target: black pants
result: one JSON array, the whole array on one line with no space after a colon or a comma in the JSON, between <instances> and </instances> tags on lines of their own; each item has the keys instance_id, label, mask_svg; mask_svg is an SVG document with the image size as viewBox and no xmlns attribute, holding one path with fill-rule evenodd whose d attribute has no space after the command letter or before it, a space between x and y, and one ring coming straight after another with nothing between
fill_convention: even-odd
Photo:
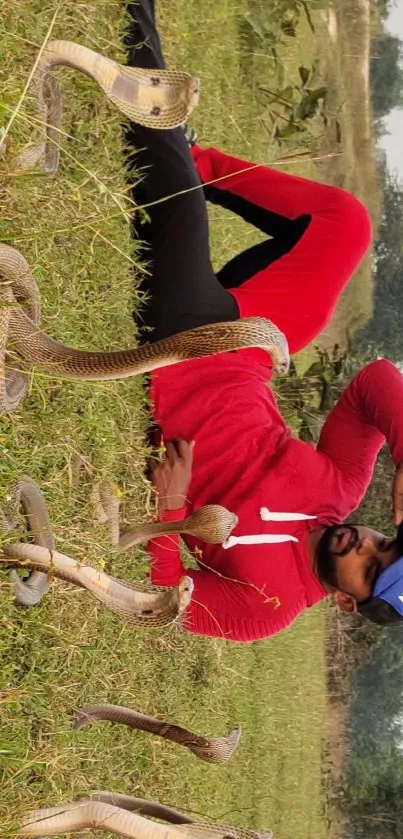
<instances>
[{"instance_id":1,"label":"black pants","mask_svg":"<svg viewBox=\"0 0 403 839\"><path fill-rule=\"evenodd\" d=\"M142 326L152 327L152 334L143 333L146 340L156 340L183 330L209 323L235 320L240 316L237 302L227 289L236 287L260 270L289 251L301 237L310 221L309 215L292 220L263 209L237 196L213 186L202 187L185 138L181 128L159 131L131 123L126 129L126 140L130 163L143 171L144 180L133 189L133 198L138 206L168 198L147 210L150 221L141 225L134 218L133 231L144 244L144 257L149 265L149 273L145 278L142 286L150 298L136 318L142 333ZM273 238L246 250L232 259L216 276L211 265L206 199L229 209ZM154 19L154 0L138 0L127 7L132 20L126 38L130 65L147 68L164 68L164 61Z\"/></svg>"}]
</instances>

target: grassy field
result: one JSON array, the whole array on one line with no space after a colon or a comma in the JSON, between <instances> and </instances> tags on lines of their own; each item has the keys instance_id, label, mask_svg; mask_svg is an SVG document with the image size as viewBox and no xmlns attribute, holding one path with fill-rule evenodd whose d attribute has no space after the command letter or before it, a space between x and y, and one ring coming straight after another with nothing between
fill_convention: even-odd
<instances>
[{"instance_id":1,"label":"grassy field","mask_svg":"<svg viewBox=\"0 0 403 839\"><path fill-rule=\"evenodd\" d=\"M369 83L369 63L371 30L370 3L365 0L352 4L347 0L335 0L327 12L323 12L321 24L318 20L317 43L324 81L328 88L327 105L329 112L336 115L341 127L341 142L336 144L331 131L327 132L321 143L322 151L337 154L319 163L321 177L350 191L364 202L370 213L375 232L379 222L381 210L381 193L375 161ZM370 252L358 269L353 279L347 287L339 303L336 317L323 337L322 344L329 346L341 338L346 329L354 332L362 328L372 315L373 305L373 276Z\"/></svg>"},{"instance_id":2,"label":"grassy field","mask_svg":"<svg viewBox=\"0 0 403 839\"><path fill-rule=\"evenodd\" d=\"M331 5L324 0L313 0L308 5L314 27L312 31L304 14L300 13L296 38L284 37L276 49L284 71L284 81L280 85L272 57L259 37L251 38L245 27L245 18L274 29L283 0L262 4L255 1L206 3L199 7L174 0L168 7L163 4L161 17L167 37L166 48L179 63L185 61L192 71L201 74L203 83L200 107L192 118L203 142L217 146L247 159L281 165L284 170L338 185L350 191L362 200L369 209L375 231L380 219L381 196L375 163L369 85L369 57L371 26L369 2L363 0L353 5L346 0L336 0ZM313 87L327 86L326 109L329 125L324 129L323 119L314 117L309 124L311 134L294 143L284 143L279 147L270 136L270 111L282 112L281 105L269 106L260 91L261 87L277 88L299 83L298 65L310 68L317 59L319 63ZM335 318L318 343L327 347L344 340L347 330L353 332L362 327L372 314L373 280L370 253L360 266L342 296ZM260 236L223 209L210 208L212 246L216 267L222 266L239 248L239 242L255 243ZM225 36L217 42L214 34L225 28ZM341 131L337 137L336 120Z\"/></svg>"},{"instance_id":3,"label":"grassy field","mask_svg":"<svg viewBox=\"0 0 403 839\"><path fill-rule=\"evenodd\" d=\"M28 809L102 788L149 796L191 811L249 826L273 828L277 839L328 836L322 801L321 762L326 710L324 647L325 614L319 607L272 641L244 647L182 635L178 628L145 634L124 628L115 617L100 611L88 595L57 582L41 608L27 612L14 607L5 573L0 574L0 818L5 836L15 836L20 815ZM133 275L141 280L135 245L129 237L127 189L120 150L119 118L88 81L63 70L65 109L62 164L57 179L19 175L6 162L31 137L33 108L28 98L16 113L16 105L57 6L54 0L18 0L18 6L0 2L0 71L2 92L0 126L15 115L10 132L12 147L0 167L1 239L20 249L33 267L43 300L42 324L50 333L75 346L91 348L130 346L135 337L131 316ZM28 398L16 413L1 419L0 503L4 502L14 479L26 471L39 481L47 498L59 549L95 563L104 561L120 577L144 579L148 566L143 552L134 563L111 552L105 532L94 523L89 495L93 484L106 477L120 485L127 519L139 522L150 509L150 489L143 476L147 403L140 383L131 381L93 385L63 383L34 374ZM202 80L201 104L193 119L202 141L266 163L288 152L275 148L262 124L262 103L256 91L260 79L276 82L272 61L262 50L250 50L242 40L243 23L253 4L245 0L205 0L201 3L160 0L159 9L165 49L170 62L199 74ZM105 725L78 734L70 731L69 712L80 703L104 700L122 703L165 716L206 733L218 734L241 722L243 735L239 752L227 768L210 767L160 741ZM122 4L99 0L95 2L60 4L52 36L78 40L121 60ZM211 213L213 258L217 267L258 235L216 207ZM318 51L318 41L302 18L297 36L281 51L288 78L296 79L298 64L310 62ZM307 160L292 168L303 175L324 176ZM86 467L77 481L77 456L85 457Z\"/></svg>"}]
</instances>

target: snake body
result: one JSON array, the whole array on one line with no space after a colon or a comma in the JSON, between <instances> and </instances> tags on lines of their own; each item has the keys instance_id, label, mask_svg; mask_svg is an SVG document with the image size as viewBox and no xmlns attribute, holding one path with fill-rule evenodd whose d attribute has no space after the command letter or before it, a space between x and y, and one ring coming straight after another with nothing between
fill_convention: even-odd
<instances>
[{"instance_id":1,"label":"snake body","mask_svg":"<svg viewBox=\"0 0 403 839\"><path fill-rule=\"evenodd\" d=\"M0 410L7 411L13 410L18 402L15 394L16 386L12 384L14 398L10 400L7 385L13 378L14 370L10 370L7 377L3 371L7 364L6 351L7 344L28 367L33 366L57 376L89 381L123 379L189 360L251 347L263 349L271 355L275 367L279 373L285 374L289 367L289 356L287 340L281 331L270 321L260 317L253 317L198 327L134 349L105 352L89 352L68 347L53 339L39 328L39 295L35 280L25 259L16 249L0 243L0 276L3 280L0 284ZM24 395L21 389L19 399Z\"/></svg>"},{"instance_id":2,"label":"snake body","mask_svg":"<svg viewBox=\"0 0 403 839\"><path fill-rule=\"evenodd\" d=\"M238 521L237 516L219 505L205 505L181 521L163 523L163 535L178 533L189 535L211 544L221 544L226 541ZM121 550L127 550L143 541L148 541L162 535L161 523L152 523L142 526L141 530L134 529L123 534L119 539L118 545Z\"/></svg>"},{"instance_id":3,"label":"snake body","mask_svg":"<svg viewBox=\"0 0 403 839\"><path fill-rule=\"evenodd\" d=\"M12 504L14 509L21 506L30 531L36 544L50 551L54 550L54 537L46 504L44 497L38 485L31 477L23 475L12 489ZM33 571L27 580L23 580L13 568L9 575L15 599L18 604L26 606L34 606L39 604L49 588L48 575L39 571ZM5 518L8 525L7 530L11 529L15 526L14 515L6 514Z\"/></svg>"},{"instance_id":4,"label":"snake body","mask_svg":"<svg viewBox=\"0 0 403 839\"><path fill-rule=\"evenodd\" d=\"M47 174L52 174L57 171L59 163L60 126L62 113L62 105L60 87L52 71L62 64L80 71L98 83L110 101L131 120L152 128L169 129L182 125L198 102L199 80L184 72L167 70L152 70L122 65L94 51L76 43L63 40L53 40L48 43L39 60L32 83L37 99L38 119L42 123L43 139L38 145L29 147L14 158L13 164L23 169L39 168Z\"/></svg>"},{"instance_id":5,"label":"snake body","mask_svg":"<svg viewBox=\"0 0 403 839\"><path fill-rule=\"evenodd\" d=\"M172 807L153 801L125 794L106 791L97 791L88 796L88 799L105 803L110 803L118 807L132 812L135 811L144 816L159 819L174 824L190 824L196 822L192 817Z\"/></svg>"},{"instance_id":6,"label":"snake body","mask_svg":"<svg viewBox=\"0 0 403 839\"><path fill-rule=\"evenodd\" d=\"M227 540L238 521L237 516L220 505L205 505L192 513L184 519L174 522L167 522L147 523L120 534L119 511L119 500L110 487L105 484L94 488L92 495L93 503L100 523L108 523L111 537L112 544L117 546L121 551L125 551L139 544L161 536L176 534L189 535L209 544L222 544Z\"/></svg>"},{"instance_id":7,"label":"snake body","mask_svg":"<svg viewBox=\"0 0 403 839\"><path fill-rule=\"evenodd\" d=\"M259 833L251 829L212 822L198 822L166 806L133 797L107 792L99 792L85 799L35 811L25 819L19 833L19 837L42 837L46 834L52 835L90 828L113 831L129 839L221 839L273 839L272 832ZM169 826L151 820L139 814L144 812L153 817L170 822Z\"/></svg>"},{"instance_id":8,"label":"snake body","mask_svg":"<svg viewBox=\"0 0 403 839\"><path fill-rule=\"evenodd\" d=\"M207 762L217 764L227 762L232 756L238 745L241 734L241 730L238 726L225 737L204 737L194 733L180 726L165 722L148 715L143 714L134 709L108 703L103 703L94 705L88 705L76 710L74 714L74 728L80 729L101 720L122 724L134 729L149 732L183 746L187 748L199 758Z\"/></svg>"},{"instance_id":9,"label":"snake body","mask_svg":"<svg viewBox=\"0 0 403 839\"><path fill-rule=\"evenodd\" d=\"M110 803L124 809L137 812L142 815L160 819L173 824L192 824L195 828L195 836L203 837L225 835L234 839L273 839L273 831L258 832L248 828L224 824L214 821L201 822L184 813L166 805L133 796L104 791L98 791L88 796L89 800Z\"/></svg>"},{"instance_id":10,"label":"snake body","mask_svg":"<svg viewBox=\"0 0 403 839\"><path fill-rule=\"evenodd\" d=\"M32 813L25 819L17 837L41 837L93 828L116 832L118 835L134 839L186 839L183 830L185 826L168 826L147 819L142 816L111 804L89 799L85 799L74 803L67 803L54 807L40 809Z\"/></svg>"},{"instance_id":11,"label":"snake body","mask_svg":"<svg viewBox=\"0 0 403 839\"><path fill-rule=\"evenodd\" d=\"M183 576L178 586L170 588L143 585L139 583L128 583L110 576L101 570L79 562L68 556L57 551L51 551L37 545L20 543L2 545L0 561L8 565L12 564L42 571L91 591L94 596L110 610L132 625L148 627L159 627L168 625L178 618L190 602L193 589L193 582L190 577Z\"/></svg>"},{"instance_id":12,"label":"snake body","mask_svg":"<svg viewBox=\"0 0 403 839\"><path fill-rule=\"evenodd\" d=\"M21 581L14 590L18 600L26 605L35 605L40 601L47 587L47 575L49 574L89 590L104 605L134 626L163 626L172 623L189 605L193 589L193 581L188 577L184 576L177 587L171 588L148 586L138 583L128 583L110 576L103 571L76 560L54 549L53 541L45 545L18 543L2 544L0 555L0 562L7 565L12 564L33 569L35 573L32 584ZM177 532L193 533L205 541L225 540L237 521L236 517L226 509L217 505L211 505L194 512L189 518L175 523L163 522L141 526L130 533L130 544L137 544L154 536ZM37 486L36 495L31 501L31 514L39 493L41 499L40 510L45 503ZM50 523L47 517L45 532L50 541L51 536ZM35 594L32 603L29 599L31 586ZM36 507L35 512L38 517L38 511Z\"/></svg>"},{"instance_id":13,"label":"snake body","mask_svg":"<svg viewBox=\"0 0 403 839\"><path fill-rule=\"evenodd\" d=\"M17 565L34 569L27 580L22 580L14 569L9 572L16 601L20 604L28 606L38 605L49 588L49 574L85 588L92 592L103 604L135 625L161 626L173 622L190 602L193 586L192 579L184 577L177 588L150 587L137 583L126 583L108 575L102 571L78 562L70 557L55 550L53 534L45 500L38 485L29 477L23 476L13 490L13 506L21 502L36 544L15 543L4 544L0 553L0 563ZM225 542L237 522L237 517L225 508L218 505L206 505L179 522L145 523L122 537L123 545L119 545L122 550L153 538L174 533L189 533L206 542ZM10 531L11 525L8 516L3 516L5 530Z\"/></svg>"}]
</instances>

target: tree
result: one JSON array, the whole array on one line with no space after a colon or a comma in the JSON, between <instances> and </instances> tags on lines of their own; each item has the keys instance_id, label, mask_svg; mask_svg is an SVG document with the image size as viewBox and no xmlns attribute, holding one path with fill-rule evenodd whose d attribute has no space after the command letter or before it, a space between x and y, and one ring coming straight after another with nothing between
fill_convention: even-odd
<instances>
[{"instance_id":1,"label":"tree","mask_svg":"<svg viewBox=\"0 0 403 839\"><path fill-rule=\"evenodd\" d=\"M390 13L392 9L396 4L396 0L372 0L372 5L378 12L382 20L386 19Z\"/></svg>"},{"instance_id":2,"label":"tree","mask_svg":"<svg viewBox=\"0 0 403 839\"><path fill-rule=\"evenodd\" d=\"M386 32L372 40L370 67L370 81L373 112L375 120L379 121L393 109L403 107L403 73L402 60L403 56L402 43L397 37Z\"/></svg>"},{"instance_id":3,"label":"tree","mask_svg":"<svg viewBox=\"0 0 403 839\"><path fill-rule=\"evenodd\" d=\"M403 185L394 175L389 173L384 163L381 167L381 177L383 181L383 204L381 220L374 249L374 266L375 280L374 313L369 323L359 337L359 343L370 344L397 362L403 361Z\"/></svg>"},{"instance_id":4,"label":"tree","mask_svg":"<svg viewBox=\"0 0 403 839\"><path fill-rule=\"evenodd\" d=\"M382 635L381 643L375 648L371 657L360 664L355 671L352 688L353 698L350 709L349 734L350 746L346 770L344 804L350 823L350 835L356 839L367 839L380 836L384 839L397 839L403 835L403 813L401 805L403 789L402 717L403 707L403 627L395 627Z\"/></svg>"}]
</instances>

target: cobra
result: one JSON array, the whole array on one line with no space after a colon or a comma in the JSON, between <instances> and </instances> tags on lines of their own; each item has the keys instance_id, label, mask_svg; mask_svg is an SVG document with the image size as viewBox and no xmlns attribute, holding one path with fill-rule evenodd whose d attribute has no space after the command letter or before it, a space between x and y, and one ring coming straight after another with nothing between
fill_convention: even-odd
<instances>
[{"instance_id":1,"label":"cobra","mask_svg":"<svg viewBox=\"0 0 403 839\"><path fill-rule=\"evenodd\" d=\"M28 476L24 476L15 486L12 493L14 505L21 504L34 538L34 544L24 543L4 543L0 550L0 563L8 566L27 567L33 571L27 581L22 580L14 570L9 571L16 601L22 605L31 606L39 604L49 587L49 577L54 576L89 590L100 602L132 625L148 627L165 626L176 620L190 603L193 590L193 581L185 575L175 588L151 586L135 582L130 583L119 580L94 567L55 550L53 534L45 500L38 485ZM146 523L121 538L129 542L123 548L163 535L175 532L191 534L207 542L224 542L237 522L237 517L219 505L206 505L178 523ZM11 527L10 514L3 514L3 525L8 535Z\"/></svg>"},{"instance_id":2,"label":"cobra","mask_svg":"<svg viewBox=\"0 0 403 839\"><path fill-rule=\"evenodd\" d=\"M149 127L163 130L177 127L183 123L198 103L199 93L199 80L186 72L171 70L152 70L122 65L82 45L64 40L53 40L48 43L39 60L32 82L32 88L36 95L38 121L42 127L42 137L40 142L21 151L12 161L12 165L24 170L38 169L47 174L55 174L58 170L60 154L59 148L62 111L61 90L53 72L60 65L71 67L87 75L99 85L109 100L122 112L133 121Z\"/></svg>"},{"instance_id":3,"label":"cobra","mask_svg":"<svg viewBox=\"0 0 403 839\"><path fill-rule=\"evenodd\" d=\"M184 814L170 807L130 796L103 791L81 800L35 811L25 819L18 835L20 839L24 837L42 837L92 828L104 831L109 830L128 839L273 839L272 832L259 833L252 829L223 824L216 822L199 822ZM150 819L157 818L170 822L169 826ZM139 813L146 813L149 818Z\"/></svg>"},{"instance_id":4,"label":"cobra","mask_svg":"<svg viewBox=\"0 0 403 839\"><path fill-rule=\"evenodd\" d=\"M127 378L186 361L247 348L261 348L271 356L275 369L283 375L288 372L290 360L287 339L274 323L261 317L253 317L227 322L204 325L134 349L94 352L79 350L65 345L55 340L40 329L40 300L37 285L27 262L18 250L0 243L0 315L0 411L11 411L17 407L27 390L27 378L21 370L21 361L29 368L33 367L58 377L89 381L103 381ZM7 354L6 349L11 350L21 360L19 364Z\"/></svg>"}]
</instances>

